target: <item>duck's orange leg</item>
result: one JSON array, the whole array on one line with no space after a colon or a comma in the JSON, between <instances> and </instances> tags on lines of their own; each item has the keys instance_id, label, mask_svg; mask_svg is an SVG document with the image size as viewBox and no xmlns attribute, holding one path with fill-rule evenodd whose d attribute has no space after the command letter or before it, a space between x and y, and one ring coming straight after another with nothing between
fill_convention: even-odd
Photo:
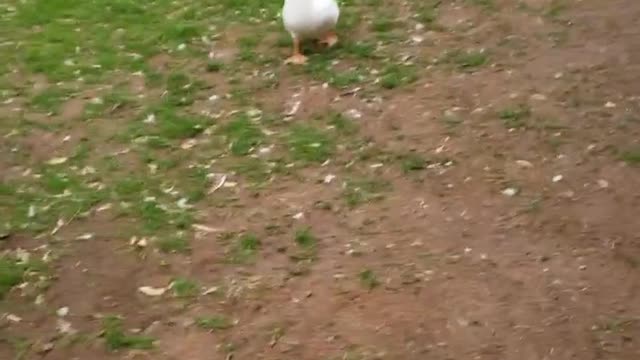
<instances>
[{"instance_id":1,"label":"duck's orange leg","mask_svg":"<svg viewBox=\"0 0 640 360\"><path fill-rule=\"evenodd\" d=\"M301 65L306 63L307 61L307 57L302 54L300 40L294 36L293 41L293 52L292 56L291 56L285 60L285 64L292 64Z\"/></svg>"},{"instance_id":2,"label":"duck's orange leg","mask_svg":"<svg viewBox=\"0 0 640 360\"><path fill-rule=\"evenodd\" d=\"M324 37L320 39L320 43L325 45L329 47L333 47L338 41L338 37L335 31L333 30L327 33Z\"/></svg>"}]
</instances>

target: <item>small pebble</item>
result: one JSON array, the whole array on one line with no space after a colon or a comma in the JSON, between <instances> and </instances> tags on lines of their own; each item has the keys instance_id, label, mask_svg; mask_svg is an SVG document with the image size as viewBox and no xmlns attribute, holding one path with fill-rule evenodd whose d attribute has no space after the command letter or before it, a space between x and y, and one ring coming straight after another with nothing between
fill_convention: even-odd
<instances>
[{"instance_id":1,"label":"small pebble","mask_svg":"<svg viewBox=\"0 0 640 360\"><path fill-rule=\"evenodd\" d=\"M561 193L560 192L560 196L565 198L570 199L574 198L575 194L575 192L571 190L567 190L569 191L565 191Z\"/></svg>"},{"instance_id":2,"label":"small pebble","mask_svg":"<svg viewBox=\"0 0 640 360\"><path fill-rule=\"evenodd\" d=\"M415 35L411 37L411 39L414 43L418 44L423 42L424 41L424 37L416 35Z\"/></svg>"},{"instance_id":3,"label":"small pebble","mask_svg":"<svg viewBox=\"0 0 640 360\"><path fill-rule=\"evenodd\" d=\"M599 179L597 182L599 187L603 189L605 189L609 187L609 182L603 179Z\"/></svg>"},{"instance_id":4,"label":"small pebble","mask_svg":"<svg viewBox=\"0 0 640 360\"><path fill-rule=\"evenodd\" d=\"M503 190L502 193L504 195L511 197L516 195L518 191L514 188L507 188Z\"/></svg>"},{"instance_id":5,"label":"small pebble","mask_svg":"<svg viewBox=\"0 0 640 360\"><path fill-rule=\"evenodd\" d=\"M604 105L606 109L607 108L615 108L617 105L614 103L610 101L609 101Z\"/></svg>"},{"instance_id":6,"label":"small pebble","mask_svg":"<svg viewBox=\"0 0 640 360\"><path fill-rule=\"evenodd\" d=\"M557 175L552 178L552 182L556 183L561 181L563 180L563 176L561 175Z\"/></svg>"},{"instance_id":7,"label":"small pebble","mask_svg":"<svg viewBox=\"0 0 640 360\"><path fill-rule=\"evenodd\" d=\"M346 114L347 116L353 119L358 119L362 118L363 115L359 110L355 109L351 109L346 112Z\"/></svg>"},{"instance_id":8,"label":"small pebble","mask_svg":"<svg viewBox=\"0 0 640 360\"><path fill-rule=\"evenodd\" d=\"M69 312L69 308L67 307L60 307L56 312L57 316L61 317L65 317Z\"/></svg>"},{"instance_id":9,"label":"small pebble","mask_svg":"<svg viewBox=\"0 0 640 360\"><path fill-rule=\"evenodd\" d=\"M53 350L54 346L54 344L50 342L43 344L39 351L42 354L47 353Z\"/></svg>"},{"instance_id":10,"label":"small pebble","mask_svg":"<svg viewBox=\"0 0 640 360\"><path fill-rule=\"evenodd\" d=\"M38 306L44 304L44 302L45 300L43 295L42 294L38 294L34 302L36 306L37 304Z\"/></svg>"}]
</instances>

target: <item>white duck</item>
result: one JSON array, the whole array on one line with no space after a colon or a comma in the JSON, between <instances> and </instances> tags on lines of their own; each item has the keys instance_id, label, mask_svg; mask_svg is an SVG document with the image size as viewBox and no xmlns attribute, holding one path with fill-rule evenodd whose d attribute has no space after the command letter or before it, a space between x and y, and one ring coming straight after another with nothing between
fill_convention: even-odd
<instances>
[{"instance_id":1,"label":"white duck","mask_svg":"<svg viewBox=\"0 0 640 360\"><path fill-rule=\"evenodd\" d=\"M284 26L291 35L293 40L293 55L286 60L285 63L302 64L306 63L307 58L301 53L301 42L308 39L318 39L322 43L330 47L336 44L338 40L335 30L336 25L339 17L340 11L336 0L285 0L282 13Z\"/></svg>"}]
</instances>

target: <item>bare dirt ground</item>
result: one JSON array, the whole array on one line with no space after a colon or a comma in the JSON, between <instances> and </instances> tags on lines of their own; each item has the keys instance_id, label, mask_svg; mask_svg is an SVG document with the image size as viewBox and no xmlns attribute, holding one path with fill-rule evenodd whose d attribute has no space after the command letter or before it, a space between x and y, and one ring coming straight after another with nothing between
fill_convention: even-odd
<instances>
[{"instance_id":1,"label":"bare dirt ground","mask_svg":"<svg viewBox=\"0 0 640 360\"><path fill-rule=\"evenodd\" d=\"M491 11L463 2L442 2L437 23L449 29L469 28L461 33L417 30L414 40L395 44L394 52L427 59L453 48L491 48L491 63L471 71L453 71L437 63L425 64L416 82L366 98L298 75L280 65L278 88L257 90L252 99L267 113L286 113L294 96L301 104L290 122L298 122L330 110L355 116L360 135L374 151L417 154L430 160L426 167L396 166L363 150L354 153L371 161L308 167L293 177L284 176L258 191L241 186L219 189L234 200L230 205L197 204L197 222L208 229L193 232L189 254L168 256L148 249L133 250L128 240L133 221L106 211L71 221L56 233L56 240L16 231L0 243L3 250L27 249L34 254L44 255L43 243L55 249L56 259L50 264L52 277L42 293L46 306L35 306L32 299L15 287L2 305L0 359L461 359L640 359L640 173L637 165L640 142L640 1L572 1L559 18L526 11L549 2L530 0L521 2L495 1L500 10ZM346 170L350 166L385 184L384 197L353 207L344 202ZM119 314L127 332L155 338L153 349L106 349L103 316ZM228 263L227 234L250 232L260 237L261 249L255 260L240 265ZM202 289L194 297L148 296L139 291L140 286L165 287L178 276L197 280ZM33 132L20 142L31 150L31 161L41 161L58 149L41 133ZM300 251L291 236L301 224L312 229L316 242L312 258L299 262ZM196 319L206 314L223 314L228 323L203 330ZM11 160L0 160L5 178L21 173ZM205 80L220 89L218 74L201 74ZM123 122L123 114L100 130L106 133ZM59 335L66 323L74 328L71 334ZM361 36L355 31L341 34L343 38ZM67 307L68 314L56 314L56 309ZM387 1L403 9L401 1ZM105 143L106 152L117 150ZM339 150L337 158L349 156Z\"/></svg>"}]
</instances>

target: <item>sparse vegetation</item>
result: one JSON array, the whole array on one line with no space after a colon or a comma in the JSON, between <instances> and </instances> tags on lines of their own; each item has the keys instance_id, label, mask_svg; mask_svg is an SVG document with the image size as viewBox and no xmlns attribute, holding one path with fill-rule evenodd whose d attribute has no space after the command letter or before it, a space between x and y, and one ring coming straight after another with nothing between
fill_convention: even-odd
<instances>
[{"instance_id":1,"label":"sparse vegetation","mask_svg":"<svg viewBox=\"0 0 640 360\"><path fill-rule=\"evenodd\" d=\"M483 50L455 50L450 52L446 53L445 58L445 62L449 62L454 64L461 70L473 70L484 65L488 63L489 59L488 54Z\"/></svg>"},{"instance_id":2,"label":"sparse vegetation","mask_svg":"<svg viewBox=\"0 0 640 360\"><path fill-rule=\"evenodd\" d=\"M247 233L242 235L238 237L232 247L230 255L231 257L231 261L235 263L246 263L252 261L260 249L261 243L257 236L251 233Z\"/></svg>"},{"instance_id":3,"label":"sparse vegetation","mask_svg":"<svg viewBox=\"0 0 640 360\"><path fill-rule=\"evenodd\" d=\"M320 163L325 161L335 152L335 145L328 134L314 127L303 125L293 126L288 136L288 145L294 160L300 161L306 163Z\"/></svg>"},{"instance_id":4,"label":"sparse vegetation","mask_svg":"<svg viewBox=\"0 0 640 360\"><path fill-rule=\"evenodd\" d=\"M525 127L527 118L531 115L531 111L529 107L525 105L516 105L518 106L508 107L500 111L499 116L502 120L505 126L510 129L517 128Z\"/></svg>"},{"instance_id":5,"label":"sparse vegetation","mask_svg":"<svg viewBox=\"0 0 640 360\"><path fill-rule=\"evenodd\" d=\"M629 150L622 152L621 156L620 156L623 161L629 164L634 165L640 165L640 148L636 148L636 149Z\"/></svg>"},{"instance_id":6,"label":"sparse vegetation","mask_svg":"<svg viewBox=\"0 0 640 360\"><path fill-rule=\"evenodd\" d=\"M179 298L192 298L198 295L199 291L199 286L195 281L185 278L180 277L173 280L172 285L171 283L171 288L175 296Z\"/></svg>"},{"instance_id":7,"label":"sparse vegetation","mask_svg":"<svg viewBox=\"0 0 640 360\"><path fill-rule=\"evenodd\" d=\"M25 270L25 266L20 264L14 259L4 256L0 258L0 300L5 297L7 293L11 290L11 288L21 283L24 275Z\"/></svg>"},{"instance_id":8,"label":"sparse vegetation","mask_svg":"<svg viewBox=\"0 0 640 360\"><path fill-rule=\"evenodd\" d=\"M380 285L380 283L375 274L372 270L367 269L360 272L359 277L362 286L369 290L373 290L375 288Z\"/></svg>"},{"instance_id":9,"label":"sparse vegetation","mask_svg":"<svg viewBox=\"0 0 640 360\"><path fill-rule=\"evenodd\" d=\"M356 179L347 181L344 191L344 196L347 204L353 207L367 202L379 200L383 198L385 192L389 191L391 187L389 183L383 180L375 179Z\"/></svg>"},{"instance_id":10,"label":"sparse vegetation","mask_svg":"<svg viewBox=\"0 0 640 360\"><path fill-rule=\"evenodd\" d=\"M196 321L197 326L203 329L210 331L218 331L227 329L232 327L232 323L225 317L220 315L213 315L211 316L206 316L197 318Z\"/></svg>"},{"instance_id":11,"label":"sparse vegetation","mask_svg":"<svg viewBox=\"0 0 640 360\"><path fill-rule=\"evenodd\" d=\"M103 321L103 336L108 350L113 351L122 349L143 350L153 349L155 339L147 336L132 334L127 334L123 328L122 320L120 318L113 316L108 316Z\"/></svg>"}]
</instances>

